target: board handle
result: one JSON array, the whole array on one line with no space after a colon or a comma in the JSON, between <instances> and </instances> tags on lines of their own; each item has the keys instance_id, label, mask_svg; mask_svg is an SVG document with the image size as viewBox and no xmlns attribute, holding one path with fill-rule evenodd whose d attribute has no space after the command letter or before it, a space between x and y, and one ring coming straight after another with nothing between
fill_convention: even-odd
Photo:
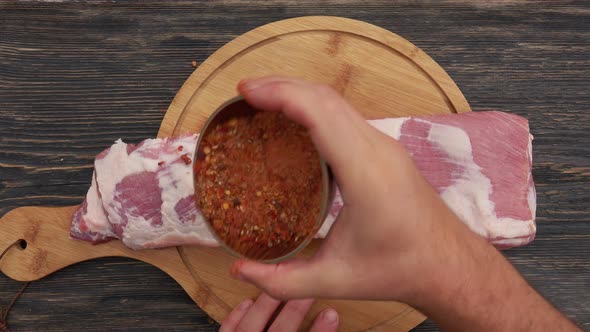
<instances>
[{"instance_id":1,"label":"board handle","mask_svg":"<svg viewBox=\"0 0 590 332\"><path fill-rule=\"evenodd\" d=\"M123 245L121 241L116 240L96 245L69 237L71 218L79 206L69 206L67 207L22 207L12 210L0 219L0 253L10 247L0 261L0 270L9 277L18 281L31 281L39 279L68 266L79 262L102 257L126 257L140 260L155 266L165 272L178 282L192 299L202 308L209 312L222 312L228 308L214 295L206 284L202 282L197 275L189 271L179 252L178 246L161 249L139 250L132 250ZM214 317L218 322L224 317Z\"/></svg>"},{"instance_id":2,"label":"board handle","mask_svg":"<svg viewBox=\"0 0 590 332\"><path fill-rule=\"evenodd\" d=\"M119 241L112 241L96 245L83 241L70 238L69 234L71 219L78 206L67 207L22 207L12 210L0 219L0 253L16 242L5 254L0 263L0 270L10 278L20 281L30 281L42 278L56 271L73 264L95 258L117 256L138 259L157 266L174 277L178 274L188 274L175 247L159 250L134 251L126 247ZM168 262L170 266L158 266L161 261Z\"/></svg>"}]
</instances>

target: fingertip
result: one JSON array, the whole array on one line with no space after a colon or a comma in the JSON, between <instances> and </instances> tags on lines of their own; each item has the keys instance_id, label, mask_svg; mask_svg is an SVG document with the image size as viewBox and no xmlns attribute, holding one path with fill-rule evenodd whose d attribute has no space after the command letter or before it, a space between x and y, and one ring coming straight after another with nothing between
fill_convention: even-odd
<instances>
[{"instance_id":1,"label":"fingertip","mask_svg":"<svg viewBox=\"0 0 590 332\"><path fill-rule=\"evenodd\" d=\"M234 262L230 268L230 275L236 279L243 281L255 283L260 281L268 274L270 266L271 267L275 265L262 264L257 262L241 259Z\"/></svg>"},{"instance_id":2,"label":"fingertip","mask_svg":"<svg viewBox=\"0 0 590 332\"><path fill-rule=\"evenodd\" d=\"M247 299L241 303L233 309L229 315L225 318L219 331L224 332L234 331L242 319L247 313L254 303L252 299Z\"/></svg>"},{"instance_id":3,"label":"fingertip","mask_svg":"<svg viewBox=\"0 0 590 332\"><path fill-rule=\"evenodd\" d=\"M260 263L253 261L241 260L235 262L230 269L230 272L233 277L239 280L250 283L262 290L276 299L284 299L285 292L283 280L286 276L277 274L277 265Z\"/></svg>"},{"instance_id":4,"label":"fingertip","mask_svg":"<svg viewBox=\"0 0 590 332\"><path fill-rule=\"evenodd\" d=\"M236 260L230 267L230 274L233 278L244 281L244 278L242 274L242 266L243 266L245 262L242 260Z\"/></svg>"},{"instance_id":5,"label":"fingertip","mask_svg":"<svg viewBox=\"0 0 590 332\"><path fill-rule=\"evenodd\" d=\"M333 325L337 324L339 320L339 316L337 312L333 309L332 308L328 308L321 313L320 319L326 323L327 324Z\"/></svg>"},{"instance_id":6,"label":"fingertip","mask_svg":"<svg viewBox=\"0 0 590 332\"><path fill-rule=\"evenodd\" d=\"M253 305L254 301L252 299L248 298L239 305L239 310L244 311L245 311L251 307Z\"/></svg>"},{"instance_id":7,"label":"fingertip","mask_svg":"<svg viewBox=\"0 0 590 332\"><path fill-rule=\"evenodd\" d=\"M337 331L339 324L339 315L333 308L329 308L324 310L317 316L312 325L309 331L312 332L328 332Z\"/></svg>"},{"instance_id":8,"label":"fingertip","mask_svg":"<svg viewBox=\"0 0 590 332\"><path fill-rule=\"evenodd\" d=\"M243 96L246 94L249 89L248 88L249 84L253 81L250 79L242 79L238 82L237 87L237 92Z\"/></svg>"}]
</instances>

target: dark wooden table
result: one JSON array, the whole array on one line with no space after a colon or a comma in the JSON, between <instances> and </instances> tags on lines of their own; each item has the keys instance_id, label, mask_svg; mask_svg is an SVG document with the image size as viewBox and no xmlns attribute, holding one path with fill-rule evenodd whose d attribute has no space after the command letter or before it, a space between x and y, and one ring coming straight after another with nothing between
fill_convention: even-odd
<instances>
[{"instance_id":1,"label":"dark wooden table","mask_svg":"<svg viewBox=\"0 0 590 332\"><path fill-rule=\"evenodd\" d=\"M304 15L338 15L362 20L384 27L412 41L435 59L454 78L475 111L486 108L500 108L529 118L534 138L534 175L538 192L538 237L532 245L503 252L544 296L590 332L590 4L586 1L531 1L427 2L405 1L398 3L367 1L229 1L220 2L154 1L47 2L43 1L0 2L0 215L19 205L72 205L80 203L89 185L93 156L119 138L132 142L155 136L165 109L192 70L191 61L201 62L222 45L246 31L272 21ZM218 328L164 272L146 264L125 259L108 258L82 263L32 283L13 309L9 321L14 330L187 330L214 331ZM0 303L5 306L21 284L0 274ZM425 322L416 331L437 330L433 323Z\"/></svg>"}]
</instances>

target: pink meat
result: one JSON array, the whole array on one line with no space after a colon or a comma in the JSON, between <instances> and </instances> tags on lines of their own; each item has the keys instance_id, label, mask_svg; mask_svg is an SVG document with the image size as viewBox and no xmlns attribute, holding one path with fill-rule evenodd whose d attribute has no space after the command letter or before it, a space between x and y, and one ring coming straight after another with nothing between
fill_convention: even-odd
<instances>
[{"instance_id":1,"label":"pink meat","mask_svg":"<svg viewBox=\"0 0 590 332\"><path fill-rule=\"evenodd\" d=\"M528 183L531 176L532 158L529 149L530 143L528 121L521 117L506 113L496 112L486 114L489 116L472 116L479 113L467 113L461 116L461 121L451 116L434 118L431 122L460 127L468 134L473 148L473 157L476 164L482 166L482 173L491 180L493 189L489 200L495 202L498 218L506 217L524 220L529 220L533 218L531 209L527 209L528 205L527 195L529 187ZM511 166L510 173L501 167L493 167L499 163ZM486 137L500 138L497 140L483 139ZM512 183L527 184L522 186L513 186Z\"/></svg>"},{"instance_id":2,"label":"pink meat","mask_svg":"<svg viewBox=\"0 0 590 332\"><path fill-rule=\"evenodd\" d=\"M533 240L536 229L535 222L536 196L531 171L532 163L531 140L527 120L518 116L500 112L492 111L426 117L371 120L370 124L404 145L427 180L439 193L447 205L473 230L500 248L523 245ZM186 135L170 139L148 139L136 146L118 142L97 156L95 163L96 180L91 187L86 199L73 218L71 236L85 241L102 242L115 237L121 239L128 246L135 249L193 244L206 245L218 245L195 206L191 167L179 157L185 153L192 161L197 135ZM316 237L322 238L326 235L344 205L342 198L337 192L328 217Z\"/></svg>"},{"instance_id":3,"label":"pink meat","mask_svg":"<svg viewBox=\"0 0 590 332\"><path fill-rule=\"evenodd\" d=\"M98 190L95 173L93 173L92 181L86 197L79 208L75 213L72 220L70 234L71 237L95 243L99 243L106 242L116 237L111 225L108 221L104 210L102 206L102 202Z\"/></svg>"},{"instance_id":4,"label":"pink meat","mask_svg":"<svg viewBox=\"0 0 590 332\"><path fill-rule=\"evenodd\" d=\"M453 184L454 177L464 172L464 166L447 158L445 151L437 147L437 143L429 140L429 134L431 127L430 123L413 119L409 119L403 123L401 130L401 135L398 140L409 150L416 165L422 172L432 186L436 188L445 188Z\"/></svg>"},{"instance_id":5,"label":"pink meat","mask_svg":"<svg viewBox=\"0 0 590 332\"><path fill-rule=\"evenodd\" d=\"M159 186L157 172L149 172L145 171L140 173L125 176L115 187L116 195L111 203L115 212L121 216L121 222L115 229L116 234L121 237L130 219L142 218L148 221L150 227L157 227L162 225L162 217L160 208L163 202L161 198L162 190Z\"/></svg>"},{"instance_id":6,"label":"pink meat","mask_svg":"<svg viewBox=\"0 0 590 332\"><path fill-rule=\"evenodd\" d=\"M103 234L92 231L88 225L85 216L88 212L87 200L85 198L80 207L74 214L73 219L71 224L70 237L95 243L107 242L111 239Z\"/></svg>"},{"instance_id":7,"label":"pink meat","mask_svg":"<svg viewBox=\"0 0 590 332\"><path fill-rule=\"evenodd\" d=\"M189 223L193 221L198 215L198 211L195 207L195 199L194 195L190 195L185 197L178 201L174 208L178 216L181 223Z\"/></svg>"},{"instance_id":8,"label":"pink meat","mask_svg":"<svg viewBox=\"0 0 590 332\"><path fill-rule=\"evenodd\" d=\"M491 192L488 200L494 204L493 211L497 219L491 219L486 236L498 247L509 247L527 243L534 239L536 228L534 221L536 209L536 195L534 183L532 177L532 135L530 135L528 121L524 118L512 114L500 112L490 112L482 116L473 116L479 113L466 113L461 116L461 121L451 116L433 118L429 119L434 123L458 127L464 130L470 138L474 163L481 167L481 173L491 181ZM522 229L520 233L505 231L503 226L507 224L507 219L522 224ZM516 225L510 230L517 230Z\"/></svg>"}]
</instances>

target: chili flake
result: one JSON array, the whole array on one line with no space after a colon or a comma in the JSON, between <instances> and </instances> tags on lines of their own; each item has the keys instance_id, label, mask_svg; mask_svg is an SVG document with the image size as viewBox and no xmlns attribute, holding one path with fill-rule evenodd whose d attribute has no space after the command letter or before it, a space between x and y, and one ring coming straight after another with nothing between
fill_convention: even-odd
<instances>
[{"instance_id":1,"label":"chili flake","mask_svg":"<svg viewBox=\"0 0 590 332\"><path fill-rule=\"evenodd\" d=\"M188 155L188 153L186 154L184 154L180 156L180 159L187 165L191 164L192 160L191 159Z\"/></svg>"}]
</instances>

